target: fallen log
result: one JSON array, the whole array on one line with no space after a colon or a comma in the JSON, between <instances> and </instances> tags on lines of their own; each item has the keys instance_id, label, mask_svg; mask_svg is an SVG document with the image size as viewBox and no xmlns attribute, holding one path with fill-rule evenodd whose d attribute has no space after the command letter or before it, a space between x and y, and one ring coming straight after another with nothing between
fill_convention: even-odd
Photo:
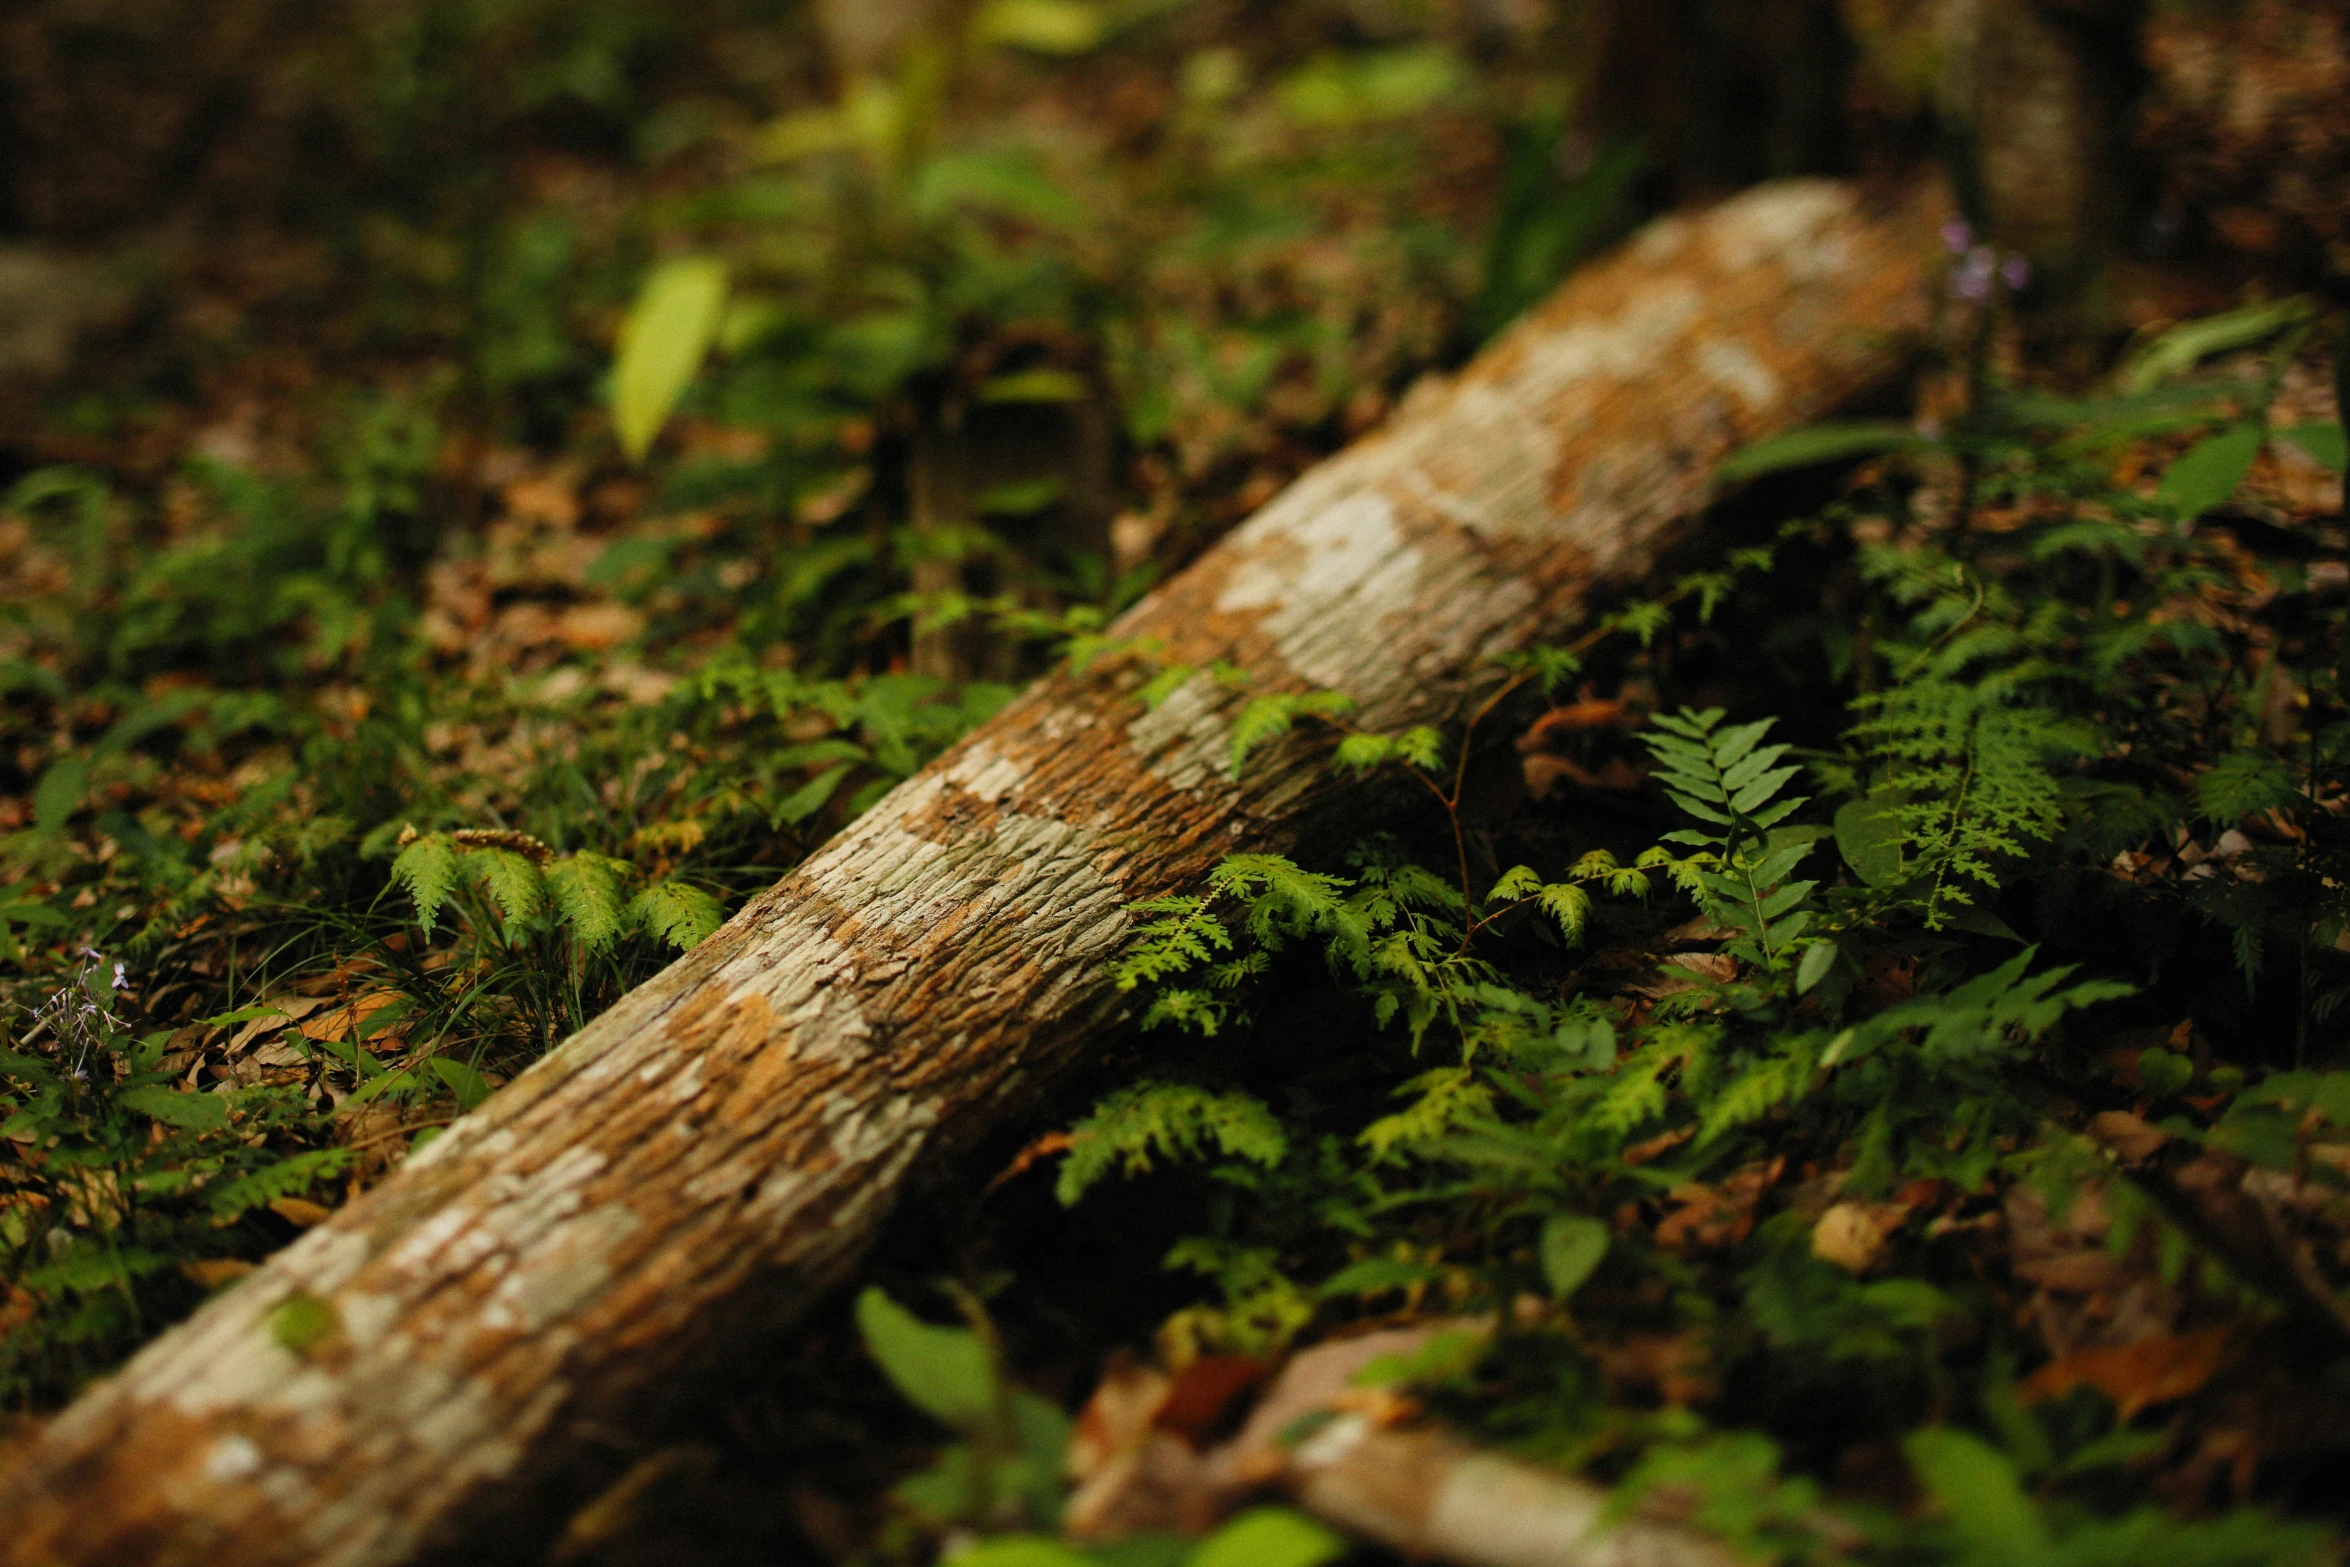
<instances>
[{"instance_id":1,"label":"fallen log","mask_svg":"<svg viewBox=\"0 0 2350 1567\"><path fill-rule=\"evenodd\" d=\"M917 1164L966 1146L1097 1037L1123 1005L1104 970L1129 931L1129 903L1190 886L1227 852L1291 846L1317 809L1349 810L1305 746L1267 750L1238 783L1227 774L1231 723L1247 696L1202 675L1147 712L1134 694L1149 672L1108 660L1042 680L676 963L539 1063L392 1176L163 1337L56 1419L0 1485L0 1561L16 1564L396 1564L487 1536L541 1543L585 1457L609 1463L745 1320L788 1322L844 1277ZM1113 628L1194 666L1228 659L1269 689L1339 688L1379 727L1442 719L1488 657L1570 627L1593 585L1636 577L1702 513L1718 460L1747 441L1817 417L1896 371L1928 318L1927 260L1941 203L1917 194L1881 207L1850 187L1815 180L1762 188L1700 215L1663 220L1575 279L1453 381L1411 400L1390 427L1316 469Z\"/></svg>"}]
</instances>

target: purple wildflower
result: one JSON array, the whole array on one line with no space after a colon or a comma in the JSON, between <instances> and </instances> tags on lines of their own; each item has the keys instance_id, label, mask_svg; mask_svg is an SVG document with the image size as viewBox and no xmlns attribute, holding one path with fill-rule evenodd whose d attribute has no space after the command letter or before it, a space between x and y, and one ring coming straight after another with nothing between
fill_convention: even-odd
<instances>
[{"instance_id":1,"label":"purple wildflower","mask_svg":"<svg viewBox=\"0 0 2350 1567\"><path fill-rule=\"evenodd\" d=\"M2027 286L2032 276L2032 269L2028 259L2019 254L2008 256L2000 267L2000 278L2011 292L2019 292Z\"/></svg>"},{"instance_id":2,"label":"purple wildflower","mask_svg":"<svg viewBox=\"0 0 2350 1567\"><path fill-rule=\"evenodd\" d=\"M1954 256L1964 256L1974 245L1974 235L1970 225L1963 218L1951 217L1941 226L1940 236L1947 251Z\"/></svg>"},{"instance_id":3,"label":"purple wildflower","mask_svg":"<svg viewBox=\"0 0 2350 1567\"><path fill-rule=\"evenodd\" d=\"M1954 296L1973 303L1982 303L1988 299L1997 265L1997 254L1988 247L1978 246L1968 251L1954 271L1950 281L1950 289Z\"/></svg>"}]
</instances>

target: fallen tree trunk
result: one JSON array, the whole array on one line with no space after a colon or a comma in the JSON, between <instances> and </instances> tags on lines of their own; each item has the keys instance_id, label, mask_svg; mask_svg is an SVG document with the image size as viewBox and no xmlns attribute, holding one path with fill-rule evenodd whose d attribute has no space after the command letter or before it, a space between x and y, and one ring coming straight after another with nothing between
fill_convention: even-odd
<instances>
[{"instance_id":1,"label":"fallen tree trunk","mask_svg":"<svg viewBox=\"0 0 2350 1567\"><path fill-rule=\"evenodd\" d=\"M544 1516L549 1480L586 1454L609 1459L730 1323L790 1320L845 1275L916 1163L967 1144L1095 1038L1122 1005L1104 970L1129 929L1128 903L1190 886L1227 852L1289 846L1326 795L1307 747L1269 749L1237 784L1226 775L1231 720L1248 697L1202 675L1150 712L1132 694L1149 672L1109 662L1042 681L743 910L721 931L542 1061L391 1177L165 1336L58 1418L0 1486L0 1562L392 1564L428 1554L487 1526ZM1592 585L1636 576L1701 513L1718 459L1751 439L1814 418L1897 369L1928 314L1925 266L1939 203L1921 197L1878 211L1850 187L1809 181L1758 190L1700 216L1665 220L1577 278L1454 381L1410 401L1390 428L1319 467L1119 624L1184 663L1235 662L1270 689L1338 688L1378 727L1442 718L1486 658L1570 626Z\"/></svg>"}]
</instances>

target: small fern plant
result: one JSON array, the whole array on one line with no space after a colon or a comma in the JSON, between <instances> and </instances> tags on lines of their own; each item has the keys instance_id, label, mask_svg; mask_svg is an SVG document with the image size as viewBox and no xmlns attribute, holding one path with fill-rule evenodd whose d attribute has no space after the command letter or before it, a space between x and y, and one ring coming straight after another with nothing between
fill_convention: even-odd
<instances>
[{"instance_id":1,"label":"small fern plant","mask_svg":"<svg viewBox=\"0 0 2350 1567\"><path fill-rule=\"evenodd\" d=\"M1762 743L1776 720L1768 719L1723 728L1721 709L1685 710L1676 715L1656 715L1644 740L1658 767L1657 777L1671 801L1698 825L1665 834L1663 842L1689 846L1695 853L1672 864L1681 885L1697 899L1708 918L1735 933L1721 951L1766 975L1795 974L1798 992L1812 989L1833 964L1836 948L1828 941L1806 938L1818 914L1811 896L1818 883L1790 878L1826 830L1785 824L1809 799L1782 795L1801 767L1783 762L1791 746Z\"/></svg>"},{"instance_id":2,"label":"small fern plant","mask_svg":"<svg viewBox=\"0 0 2350 1567\"><path fill-rule=\"evenodd\" d=\"M630 862L586 851L558 857L537 840L523 833L461 829L454 832L417 834L404 832L390 879L412 898L418 925L429 940L444 910L454 915L460 931L510 947L535 936L561 939L578 959L606 954L625 936L643 934L684 952L696 945L723 922L725 912L711 893L675 878L652 881L630 892L642 876Z\"/></svg>"}]
</instances>

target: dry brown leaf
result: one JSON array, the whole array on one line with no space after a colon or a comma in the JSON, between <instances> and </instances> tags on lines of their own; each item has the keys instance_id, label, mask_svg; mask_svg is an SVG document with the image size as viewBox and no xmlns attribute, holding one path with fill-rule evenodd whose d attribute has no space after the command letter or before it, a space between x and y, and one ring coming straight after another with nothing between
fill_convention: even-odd
<instances>
[{"instance_id":1,"label":"dry brown leaf","mask_svg":"<svg viewBox=\"0 0 2350 1567\"><path fill-rule=\"evenodd\" d=\"M1240 1399L1260 1385L1275 1367L1273 1362L1265 1357L1242 1355L1201 1356L1179 1369L1151 1421L1156 1427L1177 1434L1196 1448L1204 1446Z\"/></svg>"},{"instance_id":2,"label":"dry brown leaf","mask_svg":"<svg viewBox=\"0 0 2350 1567\"><path fill-rule=\"evenodd\" d=\"M1836 1202L1824 1212L1814 1226L1811 1239L1811 1254L1857 1275L1868 1271L1882 1260L1891 1236L1906 1219L1910 1210L1907 1204L1852 1202Z\"/></svg>"},{"instance_id":3,"label":"dry brown leaf","mask_svg":"<svg viewBox=\"0 0 2350 1567\"><path fill-rule=\"evenodd\" d=\"M2040 1368L2022 1383L2018 1392L2028 1402L2063 1396L2083 1386L2097 1389L2114 1403L2118 1418L2125 1424L2149 1406L2184 1398L2200 1390L2226 1363L2233 1347L2234 1327L2222 1326L2191 1334L2150 1336L2124 1346L2082 1349Z\"/></svg>"},{"instance_id":4,"label":"dry brown leaf","mask_svg":"<svg viewBox=\"0 0 2350 1567\"><path fill-rule=\"evenodd\" d=\"M332 1210L314 1202L299 1198L283 1197L271 1201L268 1205L272 1211L296 1226L307 1229L324 1222L331 1217Z\"/></svg>"},{"instance_id":5,"label":"dry brown leaf","mask_svg":"<svg viewBox=\"0 0 2350 1567\"><path fill-rule=\"evenodd\" d=\"M1696 1330L1676 1333L1636 1333L1599 1351L1600 1370L1615 1388L1652 1391L1669 1405L1684 1406L1710 1399L1718 1389L1706 1341Z\"/></svg>"},{"instance_id":6,"label":"dry brown leaf","mask_svg":"<svg viewBox=\"0 0 2350 1567\"><path fill-rule=\"evenodd\" d=\"M626 605L607 602L571 605L556 618L556 636L575 651L599 651L633 641L644 629L644 617L640 612Z\"/></svg>"},{"instance_id":7,"label":"dry brown leaf","mask_svg":"<svg viewBox=\"0 0 2350 1567\"><path fill-rule=\"evenodd\" d=\"M2087 1128L2088 1136L2128 1164L2138 1164L2158 1153L2169 1141L2170 1135L2130 1112L2114 1110L2100 1113L2091 1120Z\"/></svg>"},{"instance_id":8,"label":"dry brown leaf","mask_svg":"<svg viewBox=\"0 0 2350 1567\"><path fill-rule=\"evenodd\" d=\"M1693 1125L1663 1133L1626 1147L1622 1154L1622 1162L1627 1166L1636 1168L1693 1139L1697 1128Z\"/></svg>"},{"instance_id":9,"label":"dry brown leaf","mask_svg":"<svg viewBox=\"0 0 2350 1567\"><path fill-rule=\"evenodd\" d=\"M205 1289L216 1289L255 1270L256 1264L247 1260L222 1258L189 1261L181 1264L179 1272Z\"/></svg>"},{"instance_id":10,"label":"dry brown leaf","mask_svg":"<svg viewBox=\"0 0 2350 1567\"><path fill-rule=\"evenodd\" d=\"M400 993L388 988L361 993L347 1004L305 1019L299 1026L299 1033L312 1040L338 1043L363 1038L370 1032L367 1026L369 1019L400 998Z\"/></svg>"},{"instance_id":11,"label":"dry brown leaf","mask_svg":"<svg viewBox=\"0 0 2350 1567\"><path fill-rule=\"evenodd\" d=\"M1070 1477L1082 1481L1100 1471L1116 1456L1142 1443L1172 1384L1167 1374L1120 1349L1109 1357L1098 1384L1074 1422L1065 1460Z\"/></svg>"},{"instance_id":12,"label":"dry brown leaf","mask_svg":"<svg viewBox=\"0 0 2350 1567\"><path fill-rule=\"evenodd\" d=\"M1692 1182L1675 1189L1669 1196L1681 1206L1659 1223L1655 1232L1656 1243L1665 1250L1707 1249L1740 1243L1752 1232L1760 1199L1784 1171L1784 1157L1742 1169L1714 1187Z\"/></svg>"}]
</instances>

